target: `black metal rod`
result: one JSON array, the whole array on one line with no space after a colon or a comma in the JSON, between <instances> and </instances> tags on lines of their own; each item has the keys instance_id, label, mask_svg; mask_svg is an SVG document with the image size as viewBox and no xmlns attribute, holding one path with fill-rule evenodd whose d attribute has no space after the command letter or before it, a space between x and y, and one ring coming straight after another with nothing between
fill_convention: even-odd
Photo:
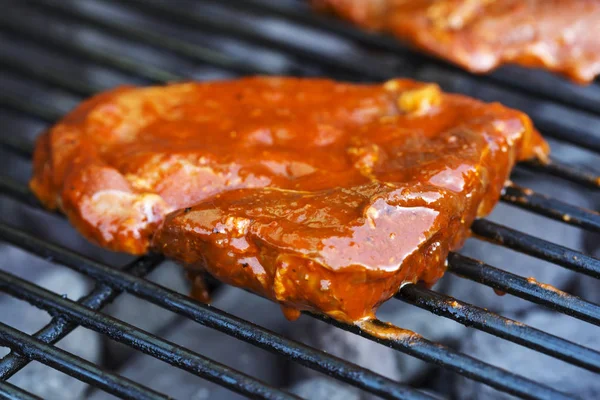
<instances>
[{"instance_id":1,"label":"black metal rod","mask_svg":"<svg viewBox=\"0 0 600 400\"><path fill-rule=\"evenodd\" d=\"M457 321L469 327L473 327L484 331L578 366L582 367L594 372L600 372L600 352L585 347L528 326L517 321L509 319L470 304L416 285L405 285L395 297L408 303L412 304L441 316Z\"/></svg>"},{"instance_id":2,"label":"black metal rod","mask_svg":"<svg viewBox=\"0 0 600 400\"><path fill-rule=\"evenodd\" d=\"M0 176L0 194L8 196L36 209L42 210L49 214L57 216L61 218L65 218L65 216L57 211L50 211L44 208L36 197L32 194L27 185L17 182L7 177Z\"/></svg>"},{"instance_id":3,"label":"black metal rod","mask_svg":"<svg viewBox=\"0 0 600 400\"><path fill-rule=\"evenodd\" d=\"M73 301L60 296L8 273L0 271L0 290L47 311L54 315L62 315L72 322L101 333L120 343L125 344L135 349L193 374L197 375L240 394L254 398L269 399L298 399L298 397L287 393L249 376L171 342L165 340L117 319L87 308Z\"/></svg>"},{"instance_id":4,"label":"black metal rod","mask_svg":"<svg viewBox=\"0 0 600 400\"><path fill-rule=\"evenodd\" d=\"M15 110L22 113L32 116L45 122L53 122L62 117L64 113L56 107L49 107L27 99L22 96L15 95L7 91L2 90L0 93L0 106ZM10 144L12 141L6 140L5 143ZM17 139L13 139L12 143L16 143ZM16 147L15 150L20 151L20 147ZM23 145L23 150L26 150Z\"/></svg>"},{"instance_id":5,"label":"black metal rod","mask_svg":"<svg viewBox=\"0 0 600 400\"><path fill-rule=\"evenodd\" d=\"M273 333L263 328L206 305L149 281L143 280L87 258L68 249L46 242L5 224L0 224L0 238L42 257L52 257L54 261L63 264L98 281L127 292L203 324L260 347L289 357L307 366L314 365L317 369L325 371L329 368L320 352L316 358L314 350ZM354 325L339 323L322 316L316 316L342 328L364 336L393 348L424 360L445 366L463 375L516 395L531 399L545 399L570 398L560 392L522 377L472 358L441 345L429 341L415 334L409 337L386 339L374 335Z\"/></svg>"},{"instance_id":6,"label":"black metal rod","mask_svg":"<svg viewBox=\"0 0 600 400\"><path fill-rule=\"evenodd\" d=\"M525 278L496 268L474 259L455 253L451 253L448 259L448 271L455 274L527 300L596 325L600 325L600 306L586 301L550 286L536 281L532 278Z\"/></svg>"},{"instance_id":7,"label":"black metal rod","mask_svg":"<svg viewBox=\"0 0 600 400\"><path fill-rule=\"evenodd\" d=\"M168 400L169 397L138 384L128 379L103 370L88 361L55 347L44 343L28 335L0 322L0 343L7 346L29 358L40 362L89 384L96 386L111 394L128 399Z\"/></svg>"},{"instance_id":8,"label":"black metal rod","mask_svg":"<svg viewBox=\"0 0 600 400\"><path fill-rule=\"evenodd\" d=\"M84 96L88 96L95 92L102 90L103 88L97 85L94 85L76 77L67 75L63 72L50 68L46 64L31 62L31 60L24 60L17 57L7 55L3 55L0 59L0 67L17 74L29 76L37 80L54 85L60 86L73 92Z\"/></svg>"},{"instance_id":9,"label":"black metal rod","mask_svg":"<svg viewBox=\"0 0 600 400\"><path fill-rule=\"evenodd\" d=\"M0 382L0 400L43 400L42 398L35 395L27 392L11 384L4 382Z\"/></svg>"},{"instance_id":10,"label":"black metal rod","mask_svg":"<svg viewBox=\"0 0 600 400\"><path fill-rule=\"evenodd\" d=\"M106 19L82 8L73 7L63 1L45 0L26 0L29 2L60 15L95 26L107 32L163 50L167 50L173 54L184 57L196 63L207 64L245 74L271 74L277 72L258 65L252 65L247 61L240 60L217 51L180 39L142 29L113 20Z\"/></svg>"},{"instance_id":11,"label":"black metal rod","mask_svg":"<svg viewBox=\"0 0 600 400\"><path fill-rule=\"evenodd\" d=\"M563 164L557 161L551 159L546 163L542 163L538 161L527 161L519 163L519 167L538 172L541 172L551 176L556 176L581 185L595 189L600 189L600 176L596 173L585 171L579 168L573 167L569 165Z\"/></svg>"},{"instance_id":12,"label":"black metal rod","mask_svg":"<svg viewBox=\"0 0 600 400\"><path fill-rule=\"evenodd\" d=\"M86 45L76 40L71 40L63 35L57 35L53 30L43 29L30 23L11 17L9 13L0 13L0 29L18 34L43 44L56 48L69 55L72 55L120 70L120 71L138 76L153 82L163 83L182 80L182 76L176 74L150 65L141 63L134 59L129 57L110 53Z\"/></svg>"},{"instance_id":13,"label":"black metal rod","mask_svg":"<svg viewBox=\"0 0 600 400\"><path fill-rule=\"evenodd\" d=\"M113 2L130 7L146 14L158 16L164 19L169 19L178 24L184 24L201 31L208 31L233 36L240 40L254 43L267 48L274 49L296 56L308 59L336 70L354 74L362 80L371 79L385 79L395 75L396 70L385 66L380 63L370 63L358 58L323 57L323 52L317 48L294 43L267 32L259 30L241 23L233 23L226 17L219 15L203 15L198 12L194 12L151 0L129 0L125 2L113 0L103 0Z\"/></svg>"},{"instance_id":14,"label":"black metal rod","mask_svg":"<svg viewBox=\"0 0 600 400\"><path fill-rule=\"evenodd\" d=\"M180 312L180 314L191 318L203 324L219 330L272 352L286 356L308 367L328 374L353 385L386 398L409 399L426 398L419 392L411 393L410 389L390 379L339 358L286 338L263 328L237 318L172 291L152 283L121 272L132 285L143 286L149 286L150 292L156 287L160 294L152 294L155 304L169 309L176 312L181 309L194 311ZM65 252L71 263L65 264L72 267L84 265L90 263L103 269L115 270L110 267L102 265L70 251L51 244L47 243L52 248ZM162 292L168 294L169 305L181 300L186 303L177 307L165 307L165 302L159 300ZM38 255L46 254L48 256L54 252L43 253L39 252L40 248L22 247ZM56 262L64 263L61 258L52 258ZM38 239L31 238L37 243L46 243ZM72 268L84 273L87 269L81 270L76 267ZM245 335L238 333L243 331Z\"/></svg>"},{"instance_id":15,"label":"black metal rod","mask_svg":"<svg viewBox=\"0 0 600 400\"><path fill-rule=\"evenodd\" d=\"M364 329L357 325L349 325L318 314L310 314L311 316L342 329L356 334L402 352L432 363L446 367L460 374L481 382L500 390L527 399L573 399L571 396L500 368L496 367L464 354L453 350L441 344L434 343L413 332L399 328L387 323L376 320L371 322L375 329Z\"/></svg>"},{"instance_id":16,"label":"black metal rod","mask_svg":"<svg viewBox=\"0 0 600 400\"><path fill-rule=\"evenodd\" d=\"M13 198L29 205L31 205L37 208L43 209L39 202L31 192L26 185L18 182L10 178L4 176L0 176L0 193L5 194Z\"/></svg>"},{"instance_id":17,"label":"black metal rod","mask_svg":"<svg viewBox=\"0 0 600 400\"><path fill-rule=\"evenodd\" d=\"M75 329L78 326L68 321L62 316L57 316L48 324L33 335L37 339L48 344L54 344L63 338ZM121 292L105 285L97 285L88 295L80 299L78 303L85 307L94 310L100 309L115 299ZM6 380L28 364L30 360L16 353L12 352L0 360L0 380ZM136 276L144 276L153 270L164 258L161 256L153 254L145 257L141 257L124 267L123 270L128 272Z\"/></svg>"},{"instance_id":18,"label":"black metal rod","mask_svg":"<svg viewBox=\"0 0 600 400\"><path fill-rule=\"evenodd\" d=\"M523 209L575 226L587 229L596 232L600 232L600 214L594 211L580 208L532 191L532 190L524 188L512 184L504 187L501 199L506 202Z\"/></svg>"},{"instance_id":19,"label":"black metal rod","mask_svg":"<svg viewBox=\"0 0 600 400\"><path fill-rule=\"evenodd\" d=\"M478 236L492 241L495 243L515 250L556 264L564 267L596 278L600 278L600 260L584 253L577 251L568 248L507 227L488 220L477 220L472 223L471 230Z\"/></svg>"},{"instance_id":20,"label":"black metal rod","mask_svg":"<svg viewBox=\"0 0 600 400\"><path fill-rule=\"evenodd\" d=\"M0 135L0 145L9 149L15 154L21 157L28 159L32 157L33 148L33 144L29 141L25 139L20 135L6 134ZM0 93L0 105L3 105L1 100L3 96Z\"/></svg>"},{"instance_id":21,"label":"black metal rod","mask_svg":"<svg viewBox=\"0 0 600 400\"><path fill-rule=\"evenodd\" d=\"M600 153L600 136L594 133L583 131L577 128L572 127L535 115L534 111L530 111L530 116L534 122L535 126L546 136L562 141L573 144L587 150Z\"/></svg>"}]
</instances>

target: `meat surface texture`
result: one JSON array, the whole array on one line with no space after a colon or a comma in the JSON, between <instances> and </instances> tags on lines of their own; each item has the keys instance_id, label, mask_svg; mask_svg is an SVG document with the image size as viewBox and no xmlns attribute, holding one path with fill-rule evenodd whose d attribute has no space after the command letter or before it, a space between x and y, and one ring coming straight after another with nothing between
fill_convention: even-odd
<instances>
[{"instance_id":1,"label":"meat surface texture","mask_svg":"<svg viewBox=\"0 0 600 400\"><path fill-rule=\"evenodd\" d=\"M533 67L542 67L567 76L580 83L590 83L600 72L600 0L312 0L317 8L333 12L367 29L389 32L424 50L461 66L472 72L487 72L502 64L513 63Z\"/></svg>"},{"instance_id":2,"label":"meat surface texture","mask_svg":"<svg viewBox=\"0 0 600 400\"><path fill-rule=\"evenodd\" d=\"M41 136L37 144L32 189L49 208L60 208L87 238L109 249L140 254L152 249L184 263L192 272L204 269L221 280L248 289L280 302L291 319L301 310L319 311L343 321L358 321L372 316L377 306L395 293L402 284L421 281L432 285L444 272L447 253L462 246L474 217L486 215L493 208L515 161L547 155L548 147L524 114L497 104L487 104L462 96L442 93L436 85L396 79L381 85L356 85L324 80L256 77L232 81L175 84L163 87L138 88L124 87L90 98Z\"/></svg>"}]
</instances>

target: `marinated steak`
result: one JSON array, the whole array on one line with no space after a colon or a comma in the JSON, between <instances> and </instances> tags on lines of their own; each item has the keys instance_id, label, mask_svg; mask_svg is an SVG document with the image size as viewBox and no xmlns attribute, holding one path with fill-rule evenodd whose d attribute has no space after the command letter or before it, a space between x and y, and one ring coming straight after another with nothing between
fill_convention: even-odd
<instances>
[{"instance_id":1,"label":"marinated steak","mask_svg":"<svg viewBox=\"0 0 600 400\"><path fill-rule=\"evenodd\" d=\"M301 310L317 310L344 321L358 321L371 316L378 305L394 294L402 284L419 281L433 284L444 272L447 253L462 246L474 218L491 212L515 161L545 156L549 148L524 114L497 104L487 104L462 96L442 93L436 85L396 79L381 85L355 85L331 81L287 78L248 78L235 81L176 84L164 87L115 89L86 101L43 135L37 144L32 189L49 208L60 208L86 237L109 249L141 255L150 248L184 263L188 268L205 270L224 281L262 294L281 303L291 318Z\"/></svg>"},{"instance_id":2,"label":"marinated steak","mask_svg":"<svg viewBox=\"0 0 600 400\"><path fill-rule=\"evenodd\" d=\"M600 72L600 1L595 0L373 0L312 0L317 8L331 11L365 28L389 32L426 51L457 64L472 72L487 72L502 64L513 63L534 67L543 67L555 72L561 73L580 83L590 83Z\"/></svg>"}]
</instances>

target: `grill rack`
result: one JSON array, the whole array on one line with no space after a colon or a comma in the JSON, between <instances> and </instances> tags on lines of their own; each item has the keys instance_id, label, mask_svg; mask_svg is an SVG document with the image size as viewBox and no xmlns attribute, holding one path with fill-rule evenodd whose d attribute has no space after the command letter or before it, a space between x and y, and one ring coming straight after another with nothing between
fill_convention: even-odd
<instances>
[{"instance_id":1,"label":"grill rack","mask_svg":"<svg viewBox=\"0 0 600 400\"><path fill-rule=\"evenodd\" d=\"M167 341L115 320L98 311L124 291L180 314L197 322L291 359L385 398L416 399L431 397L375 373L294 341L142 279L163 260L158 254L142 257L120 270L37 238L7 224L0 223L0 239L42 257L48 257L96 280L97 288L77 302L70 301L5 272L0 272L0 289L50 312L54 317L51 323L31 337L5 325L0 325L0 341L14 350L0 361L0 397L23 399L38 398L4 381L34 359L124 398L167 398L70 355L51 346L80 324L153 356L250 397L263 398L295 398L289 394L184 349L171 350ZM408 285L395 297L437 314L526 346L595 372L600 372L600 353L425 288ZM340 323L318 315L312 316L403 352L440 365L509 393L532 399L573 398L567 394L497 368L415 335L390 339L375 338L357 327ZM565 293L558 293L536 283L458 254L449 257L450 272L526 299L600 326L600 307ZM106 20L98 21L80 10L45 0L29 1L62 18L68 18L94 26L97 30L167 50L195 62L206 63L239 73L270 73L259 66L250 66L233 58L191 43L161 38L151 33ZM368 71L361 65L347 66L313 50L290 46L275 38L195 14L183 13L151 0L129 0L123 3L143 13L159 13L162 17L200 29L214 30L245 40L253 41L334 69L342 68L356 79L392 77L388 72ZM584 254L485 220L478 220L472 227L476 234L493 242L596 278L600 277L600 260ZM0 18L0 31L9 32L58 48L64 54L81 58L155 82L180 80L186 77L163 69L142 64L131 58L105 53L57 37L2 14ZM600 232L600 215L512 185L505 190L502 201L595 232ZM386 38L363 33L345 25L309 15L305 10L248 0L234 0L231 5L255 12L268 13L318 28L324 28L362 43L386 50L400 51L398 45ZM1 59L1 67L31 79L47 83L78 95L89 95L100 88L16 59ZM0 105L52 123L63 113L60 109L30 102L18 94L3 92L0 96ZM528 162L522 167L567 179L594 189L600 188L600 179L594 174L554 162L546 166ZM550 121L536 119L537 126L557 128L551 136L600 152L600 138L592 133L574 134ZM531 92L538 87L527 84L523 87L499 73L486 77L472 77L440 62L427 59L435 68L456 73L476 81L498 81L516 87L520 95L540 95ZM33 207L40 207L25 185L2 176L0 180L0 192ZM18 136L0 138L1 145L27 157L31 154L31 145ZM420 57L404 50L398 57ZM567 103L581 108L579 97ZM407 66L413 61L401 59Z\"/></svg>"}]
</instances>

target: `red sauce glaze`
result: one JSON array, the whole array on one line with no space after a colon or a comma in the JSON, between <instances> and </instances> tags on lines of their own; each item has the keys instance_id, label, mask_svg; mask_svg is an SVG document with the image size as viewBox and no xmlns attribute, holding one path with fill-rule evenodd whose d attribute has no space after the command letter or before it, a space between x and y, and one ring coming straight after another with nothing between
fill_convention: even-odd
<instances>
[{"instance_id":1,"label":"red sauce glaze","mask_svg":"<svg viewBox=\"0 0 600 400\"><path fill-rule=\"evenodd\" d=\"M140 255L151 248L181 262L193 271L203 269L224 281L251 290L281 303L288 317L296 317L299 310L320 311L342 321L359 321L372 317L377 306L395 293L403 283L422 281L432 285L444 272L447 253L461 246L475 217L490 213L515 161L547 155L548 147L524 114L497 104L487 104L462 96L442 93L436 85L396 79L381 85L355 85L331 81L287 78L248 78L235 81L177 84L164 87L115 89L86 101L41 137L36 148L32 189L49 208L59 207L85 236L106 248Z\"/></svg>"},{"instance_id":2,"label":"red sauce glaze","mask_svg":"<svg viewBox=\"0 0 600 400\"><path fill-rule=\"evenodd\" d=\"M487 72L504 63L515 63L532 67L543 67L555 72L561 73L580 83L590 83L600 72L600 1L594 0L311 0L317 8L334 12L365 28L390 32L424 50L455 63L472 72Z\"/></svg>"}]
</instances>

